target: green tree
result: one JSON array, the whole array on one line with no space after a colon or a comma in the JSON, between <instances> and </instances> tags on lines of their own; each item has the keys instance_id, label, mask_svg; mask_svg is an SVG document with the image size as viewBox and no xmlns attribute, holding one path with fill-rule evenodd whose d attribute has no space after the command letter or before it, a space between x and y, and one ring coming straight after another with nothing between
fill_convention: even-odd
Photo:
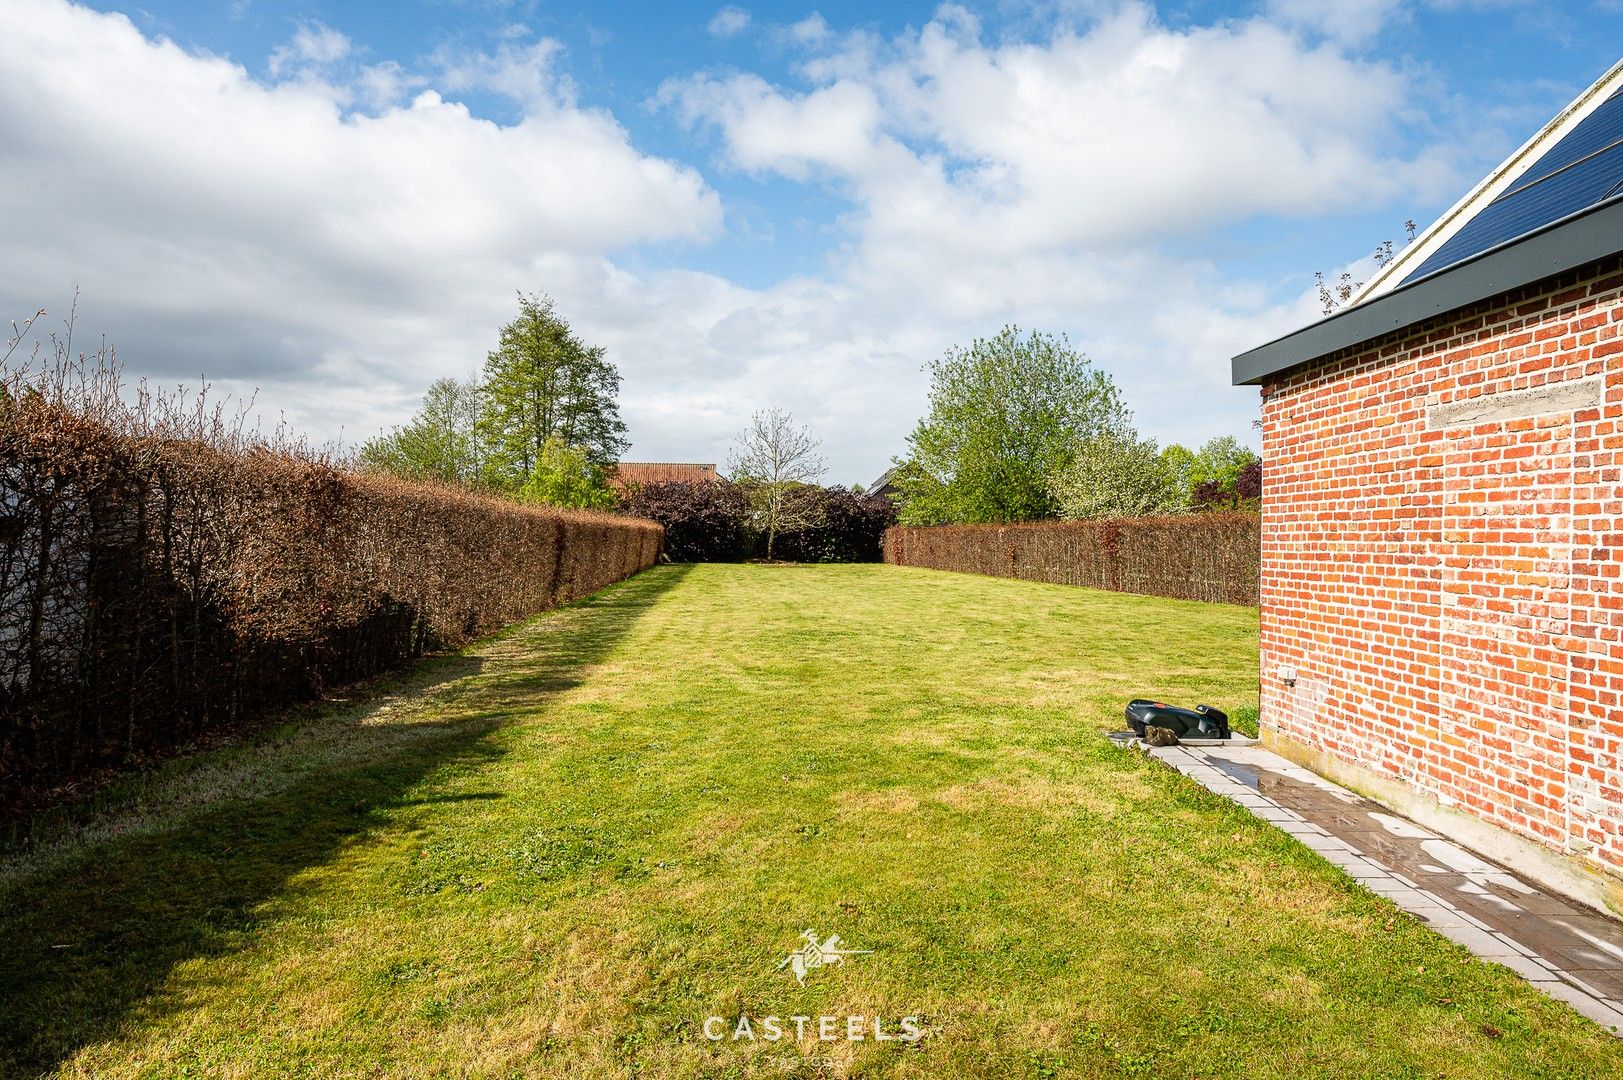
<instances>
[{"instance_id":1,"label":"green tree","mask_svg":"<svg viewBox=\"0 0 1623 1080\"><path fill-rule=\"evenodd\" d=\"M557 438L566 446L579 448L594 465L605 466L615 461L627 445L616 399L620 383L619 373L600 347L586 346L571 330L549 297L519 295L520 314L501 329L498 348L489 354L485 365L478 430L486 449L486 473L490 486L508 491L522 487L536 469L548 439Z\"/></svg>"},{"instance_id":2,"label":"green tree","mask_svg":"<svg viewBox=\"0 0 1623 1080\"><path fill-rule=\"evenodd\" d=\"M1190 487L1196 487L1209 482L1224 490L1232 489L1241 471L1258 459L1258 455L1232 436L1222 436L1209 439L1194 454L1189 473Z\"/></svg>"},{"instance_id":3,"label":"green tree","mask_svg":"<svg viewBox=\"0 0 1623 1080\"><path fill-rule=\"evenodd\" d=\"M1191 501L1191 494L1194 486L1195 452L1180 444L1173 443L1166 446L1160 452L1160 460L1167 474L1174 491L1174 500L1176 508L1181 509L1189 508Z\"/></svg>"},{"instance_id":4,"label":"green tree","mask_svg":"<svg viewBox=\"0 0 1623 1080\"><path fill-rule=\"evenodd\" d=\"M1053 493L1062 517L1072 520L1137 516L1173 512L1182 508L1175 479L1153 440L1142 439L1132 432L1107 432L1082 441L1070 465L1053 479Z\"/></svg>"},{"instance_id":5,"label":"green tree","mask_svg":"<svg viewBox=\"0 0 1623 1080\"><path fill-rule=\"evenodd\" d=\"M616 497L606 482L604 467L592 461L583 448L571 446L554 435L545 440L530 475L514 494L523 501L568 508L591 509L612 509L616 504Z\"/></svg>"},{"instance_id":6,"label":"green tree","mask_svg":"<svg viewBox=\"0 0 1623 1080\"><path fill-rule=\"evenodd\" d=\"M475 432L479 408L478 389L475 383L442 378L429 386L420 409L408 423L367 441L360 450L360 460L366 465L410 479L431 479L447 483L473 485L479 482L481 473L480 446Z\"/></svg>"},{"instance_id":7,"label":"green tree","mask_svg":"<svg viewBox=\"0 0 1623 1080\"><path fill-rule=\"evenodd\" d=\"M1085 439L1128 428L1128 414L1111 379L1070 346L1067 339L1034 332L1025 337L1011 325L990 339L976 339L968 348L954 347L929 366L932 380L928 412L909 437L909 467L898 475L901 521L910 524L1009 522L1053 517L1059 510L1052 491L1052 478L1064 472Z\"/></svg>"}]
</instances>

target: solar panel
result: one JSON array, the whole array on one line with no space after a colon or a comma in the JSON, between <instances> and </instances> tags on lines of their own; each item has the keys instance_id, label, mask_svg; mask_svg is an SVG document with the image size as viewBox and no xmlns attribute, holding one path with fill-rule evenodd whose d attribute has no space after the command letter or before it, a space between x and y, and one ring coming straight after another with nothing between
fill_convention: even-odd
<instances>
[{"instance_id":1,"label":"solar panel","mask_svg":"<svg viewBox=\"0 0 1623 1080\"><path fill-rule=\"evenodd\" d=\"M1404 282L1417 280L1587 208L1623 190L1623 89L1612 95L1548 151L1507 190L1480 211L1406 277Z\"/></svg>"}]
</instances>

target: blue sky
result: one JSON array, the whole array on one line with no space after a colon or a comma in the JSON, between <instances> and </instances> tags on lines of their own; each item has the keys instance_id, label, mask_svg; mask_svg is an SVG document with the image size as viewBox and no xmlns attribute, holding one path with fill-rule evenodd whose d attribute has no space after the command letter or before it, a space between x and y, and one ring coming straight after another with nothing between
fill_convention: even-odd
<instances>
[{"instance_id":1,"label":"blue sky","mask_svg":"<svg viewBox=\"0 0 1623 1080\"><path fill-rule=\"evenodd\" d=\"M0 187L0 212L21 225L0 242L0 300L18 317L42 305L58 315L77 286L84 324L113 338L132 373L167 381L204 376L322 438L356 439L405 418L430 379L475 369L520 290L543 290L621 365L636 459L720 460L751 407L787 406L824 436L833 481L868 481L898 452L925 402L924 362L1007 321L1064 333L1119 380L1148 435L1186 442L1248 430L1256 393L1227 387L1227 357L1314 317L1311 272L1351 270L1409 217L1424 225L1618 58L1623 3L1271 1L1259 4L713 4L166 2L73 6L59 0L13 0L0 11L0 144L14 148Z\"/></svg>"}]
</instances>

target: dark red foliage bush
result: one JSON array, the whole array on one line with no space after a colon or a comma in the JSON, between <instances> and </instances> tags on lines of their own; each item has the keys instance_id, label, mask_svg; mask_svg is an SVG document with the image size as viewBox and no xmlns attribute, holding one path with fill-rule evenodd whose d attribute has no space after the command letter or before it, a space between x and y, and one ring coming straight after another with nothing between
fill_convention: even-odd
<instances>
[{"instance_id":1,"label":"dark red foliage bush","mask_svg":"<svg viewBox=\"0 0 1623 1080\"><path fill-rule=\"evenodd\" d=\"M779 534L776 543L776 554L783 559L806 562L874 562L882 560L884 531L897 521L894 505L888 497L859 495L845 488L808 486L796 490L789 498L790 517L804 523Z\"/></svg>"},{"instance_id":2,"label":"dark red foliage bush","mask_svg":"<svg viewBox=\"0 0 1623 1080\"><path fill-rule=\"evenodd\" d=\"M1255 460L1243 468L1238 474L1235 481L1235 494L1238 499L1244 501L1261 499L1262 490L1262 464L1261 460Z\"/></svg>"},{"instance_id":3,"label":"dark red foliage bush","mask_svg":"<svg viewBox=\"0 0 1623 1080\"><path fill-rule=\"evenodd\" d=\"M1214 509L1229 503L1232 497L1230 492L1219 480L1209 479L1194 486L1190 498L1192 506L1197 509Z\"/></svg>"},{"instance_id":4,"label":"dark red foliage bush","mask_svg":"<svg viewBox=\"0 0 1623 1080\"><path fill-rule=\"evenodd\" d=\"M674 562L727 562L744 560L751 550L746 530L747 504L743 491L725 480L700 482L671 481L641 484L634 488L622 505L626 514L658 522L664 529L664 548L666 556Z\"/></svg>"}]
</instances>

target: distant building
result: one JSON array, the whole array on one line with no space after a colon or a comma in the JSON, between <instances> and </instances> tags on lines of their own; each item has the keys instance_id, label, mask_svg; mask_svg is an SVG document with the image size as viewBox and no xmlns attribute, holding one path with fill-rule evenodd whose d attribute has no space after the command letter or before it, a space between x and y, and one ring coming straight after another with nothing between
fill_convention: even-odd
<instances>
[{"instance_id":1,"label":"distant building","mask_svg":"<svg viewBox=\"0 0 1623 1080\"><path fill-rule=\"evenodd\" d=\"M719 479L717 464L711 463L619 462L611 469L608 478L609 485L619 492L650 483L682 482L712 482Z\"/></svg>"},{"instance_id":2,"label":"distant building","mask_svg":"<svg viewBox=\"0 0 1623 1080\"><path fill-rule=\"evenodd\" d=\"M864 494L870 496L883 496L894 499L900 491L893 482L899 467L892 467L886 471L868 487L864 490Z\"/></svg>"}]
</instances>

